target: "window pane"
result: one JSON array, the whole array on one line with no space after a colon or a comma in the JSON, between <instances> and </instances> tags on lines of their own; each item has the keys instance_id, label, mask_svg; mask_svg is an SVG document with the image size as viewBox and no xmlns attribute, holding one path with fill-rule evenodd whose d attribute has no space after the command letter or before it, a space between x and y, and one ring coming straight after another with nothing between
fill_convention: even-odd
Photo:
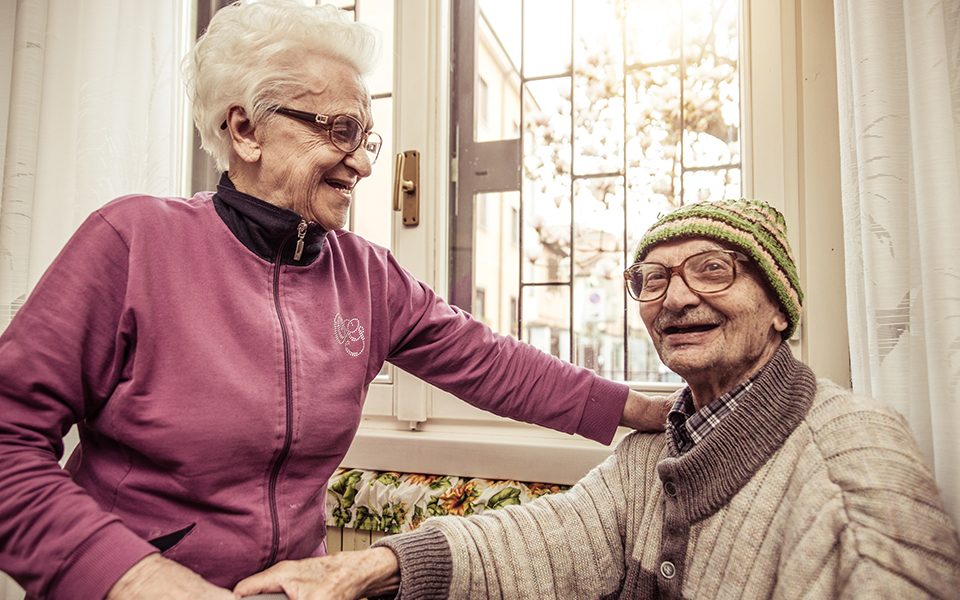
<instances>
[{"instance_id":1,"label":"window pane","mask_svg":"<svg viewBox=\"0 0 960 600\"><path fill-rule=\"evenodd\" d=\"M476 49L477 76L474 87L475 95L474 103L476 118L474 139L479 142L518 138L520 118L519 65L515 60L519 53L519 3L488 0L481 3L480 21L477 25L478 42Z\"/></svg>"},{"instance_id":2,"label":"window pane","mask_svg":"<svg viewBox=\"0 0 960 600\"><path fill-rule=\"evenodd\" d=\"M624 376L623 361L623 297L622 272L624 268L623 233L624 220L623 199L623 179L619 177L578 178L574 183L575 221L573 246L574 323L575 329L576 363L611 379L622 380Z\"/></svg>"},{"instance_id":3,"label":"window pane","mask_svg":"<svg viewBox=\"0 0 960 600\"><path fill-rule=\"evenodd\" d=\"M520 338L543 351L564 360L570 361L570 329L569 325L570 305L569 286L545 285L547 286L526 286L523 291L523 301L521 307L523 333Z\"/></svg>"},{"instance_id":4,"label":"window pane","mask_svg":"<svg viewBox=\"0 0 960 600\"><path fill-rule=\"evenodd\" d=\"M525 180L523 231L524 283L569 283L569 269L561 270L561 266L570 256L572 210L571 206L570 177L552 177L548 182L538 178Z\"/></svg>"},{"instance_id":5,"label":"window pane","mask_svg":"<svg viewBox=\"0 0 960 600\"><path fill-rule=\"evenodd\" d=\"M524 0L524 54L523 73L525 78L532 78L569 73L572 42L571 0Z\"/></svg>"},{"instance_id":6,"label":"window pane","mask_svg":"<svg viewBox=\"0 0 960 600\"><path fill-rule=\"evenodd\" d=\"M367 80L371 93L375 98L392 92L394 59L393 12L394 0L356 0L357 18L361 21L368 23L379 29L382 34L382 51L380 61L375 71Z\"/></svg>"},{"instance_id":7,"label":"window pane","mask_svg":"<svg viewBox=\"0 0 960 600\"><path fill-rule=\"evenodd\" d=\"M372 174L355 187L351 211L351 221L349 229L369 240L390 248L392 236L391 224L393 216L392 205L392 173L394 154L391 132L393 123L393 100L389 97L373 100L373 115L376 132L382 132L383 142L377 162L373 165Z\"/></svg>"},{"instance_id":8,"label":"window pane","mask_svg":"<svg viewBox=\"0 0 960 600\"><path fill-rule=\"evenodd\" d=\"M561 77L528 82L524 89L524 104L525 108L524 121L528 133L524 141L524 169L527 177L547 184L563 174L570 173L573 157L571 139L572 124L571 117L571 77Z\"/></svg>"},{"instance_id":9,"label":"window pane","mask_svg":"<svg viewBox=\"0 0 960 600\"><path fill-rule=\"evenodd\" d=\"M693 201L710 199L715 200L725 198L738 197L740 188L740 168L723 169L717 168L711 168L704 170L692 170L684 172L684 182L683 187L686 193L685 204Z\"/></svg>"},{"instance_id":10,"label":"window pane","mask_svg":"<svg viewBox=\"0 0 960 600\"><path fill-rule=\"evenodd\" d=\"M577 0L575 5L573 91L574 123L574 170L575 174L620 173L624 157L624 95L623 91L624 75L622 28L618 18L615 3L601 2L594 0Z\"/></svg>"},{"instance_id":11,"label":"window pane","mask_svg":"<svg viewBox=\"0 0 960 600\"><path fill-rule=\"evenodd\" d=\"M515 243L516 237L513 232L514 222L513 216L518 209L519 192L480 194L476 196L475 206L478 213L486 212L486 228L476 228L475 279L475 289L472 314L489 325L494 330L505 335L517 336L517 317L515 308L511 309L511 300L516 305L519 293L519 245Z\"/></svg>"},{"instance_id":12,"label":"window pane","mask_svg":"<svg viewBox=\"0 0 960 600\"><path fill-rule=\"evenodd\" d=\"M628 42L630 46L627 56L627 65L649 65L667 63L679 64L682 14L683 2L676 0L629 0L624 8L624 19ZM700 3L704 0L693 0Z\"/></svg>"},{"instance_id":13,"label":"window pane","mask_svg":"<svg viewBox=\"0 0 960 600\"><path fill-rule=\"evenodd\" d=\"M512 65L514 70L519 72L521 65L521 37L520 32L521 14L521 3L516 0L480 0L479 4L481 27L485 30L483 35L491 35L498 50L505 52L505 57ZM490 39L483 43L491 44Z\"/></svg>"}]
</instances>

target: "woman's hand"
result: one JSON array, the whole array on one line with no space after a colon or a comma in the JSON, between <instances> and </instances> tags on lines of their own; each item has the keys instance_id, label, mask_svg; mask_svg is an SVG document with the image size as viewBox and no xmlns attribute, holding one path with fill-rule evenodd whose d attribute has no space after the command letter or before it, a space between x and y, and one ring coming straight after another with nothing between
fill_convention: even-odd
<instances>
[{"instance_id":1,"label":"woman's hand","mask_svg":"<svg viewBox=\"0 0 960 600\"><path fill-rule=\"evenodd\" d=\"M233 592L241 597L264 593L284 591L291 600L353 600L397 592L400 582L399 567L395 554L389 548L374 548L355 552L340 552L323 557L292 561L285 561L239 582Z\"/></svg>"},{"instance_id":2,"label":"woman's hand","mask_svg":"<svg viewBox=\"0 0 960 600\"><path fill-rule=\"evenodd\" d=\"M236 600L236 596L228 590L213 585L188 568L155 553L149 555L138 562L115 583L104 600Z\"/></svg>"},{"instance_id":3,"label":"woman's hand","mask_svg":"<svg viewBox=\"0 0 960 600\"><path fill-rule=\"evenodd\" d=\"M664 431L666 427L667 415L673 403L664 396L651 397L630 389L619 424L643 432Z\"/></svg>"}]
</instances>

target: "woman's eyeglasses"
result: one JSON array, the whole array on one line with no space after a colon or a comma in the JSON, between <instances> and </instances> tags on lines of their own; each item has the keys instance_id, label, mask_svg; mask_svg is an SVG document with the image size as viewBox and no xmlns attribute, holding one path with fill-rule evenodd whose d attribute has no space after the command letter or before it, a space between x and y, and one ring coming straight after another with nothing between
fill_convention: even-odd
<instances>
[{"instance_id":1,"label":"woman's eyeglasses","mask_svg":"<svg viewBox=\"0 0 960 600\"><path fill-rule=\"evenodd\" d=\"M313 124L329 132L330 138L335 147L348 154L353 153L362 145L367 153L371 164L376 163L382 143L382 137L374 132L364 132L362 124L355 118L349 115L325 115L306 112L279 106L270 108L274 112ZM220 129L227 129L227 122L225 121L221 124Z\"/></svg>"},{"instance_id":2,"label":"woman's eyeglasses","mask_svg":"<svg viewBox=\"0 0 960 600\"><path fill-rule=\"evenodd\" d=\"M363 127L359 120L349 115L327 115L311 113L278 106L271 109L276 113L314 124L329 132L331 142L340 150L346 153L352 153L362 146L367 153L372 164L376 162L382 143L382 139L380 135L374 132L364 132Z\"/></svg>"}]
</instances>

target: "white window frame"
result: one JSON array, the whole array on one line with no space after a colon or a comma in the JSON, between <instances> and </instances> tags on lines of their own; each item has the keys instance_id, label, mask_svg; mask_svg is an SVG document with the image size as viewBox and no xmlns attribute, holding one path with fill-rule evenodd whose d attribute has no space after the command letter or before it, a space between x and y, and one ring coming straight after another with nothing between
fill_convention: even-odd
<instances>
[{"instance_id":1,"label":"white window frame","mask_svg":"<svg viewBox=\"0 0 960 600\"><path fill-rule=\"evenodd\" d=\"M832 3L828 0L782 0L778 2L741 1L741 40L743 195L768 200L782 210L791 226L790 239L807 295L802 326L792 342L796 354L819 374L849 386L849 352L847 346L840 204L839 148ZM387 384L372 383L363 422L343 463L346 467L572 484L611 453L611 447L544 429L500 419L473 408L391 365ZM395 217L393 250L403 266L443 295L447 291L447 226L451 167L449 163L450 83L450 0L399 0L395 4L394 126L395 151L417 149L421 157L421 226L408 229ZM668 393L676 386L646 384L640 390L652 394Z\"/></svg>"}]
</instances>

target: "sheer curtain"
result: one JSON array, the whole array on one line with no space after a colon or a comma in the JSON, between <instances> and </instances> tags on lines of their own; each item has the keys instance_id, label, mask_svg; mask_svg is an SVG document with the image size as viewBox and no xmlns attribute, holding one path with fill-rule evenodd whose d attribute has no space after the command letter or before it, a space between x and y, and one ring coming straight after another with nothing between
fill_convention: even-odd
<instances>
[{"instance_id":1,"label":"sheer curtain","mask_svg":"<svg viewBox=\"0 0 960 600\"><path fill-rule=\"evenodd\" d=\"M843 189L843 209L852 372L855 391L885 400L905 415L932 468L952 516L960 523L960 212L960 0L835 0Z\"/></svg>"},{"instance_id":2,"label":"sheer curtain","mask_svg":"<svg viewBox=\"0 0 960 600\"><path fill-rule=\"evenodd\" d=\"M4 0L0 58L0 76L9 94L0 99L0 119L4 119L3 191L0 201L0 331L4 328L72 232L90 212L118 195L135 192L171 195L182 191L185 125L185 100L177 64L189 39L185 22L187 0L148 2L121 0Z\"/></svg>"},{"instance_id":3,"label":"sheer curtain","mask_svg":"<svg viewBox=\"0 0 960 600\"><path fill-rule=\"evenodd\" d=\"M81 221L91 212L116 196L136 192L168 195L184 193L184 149L189 147L186 101L179 76L178 61L192 41L188 1L72 0L2 0L0 7L0 120L2 192L0 199L0 332L5 328L34 285ZM0 572L0 600L18 600L24 597L21 589Z\"/></svg>"}]
</instances>

